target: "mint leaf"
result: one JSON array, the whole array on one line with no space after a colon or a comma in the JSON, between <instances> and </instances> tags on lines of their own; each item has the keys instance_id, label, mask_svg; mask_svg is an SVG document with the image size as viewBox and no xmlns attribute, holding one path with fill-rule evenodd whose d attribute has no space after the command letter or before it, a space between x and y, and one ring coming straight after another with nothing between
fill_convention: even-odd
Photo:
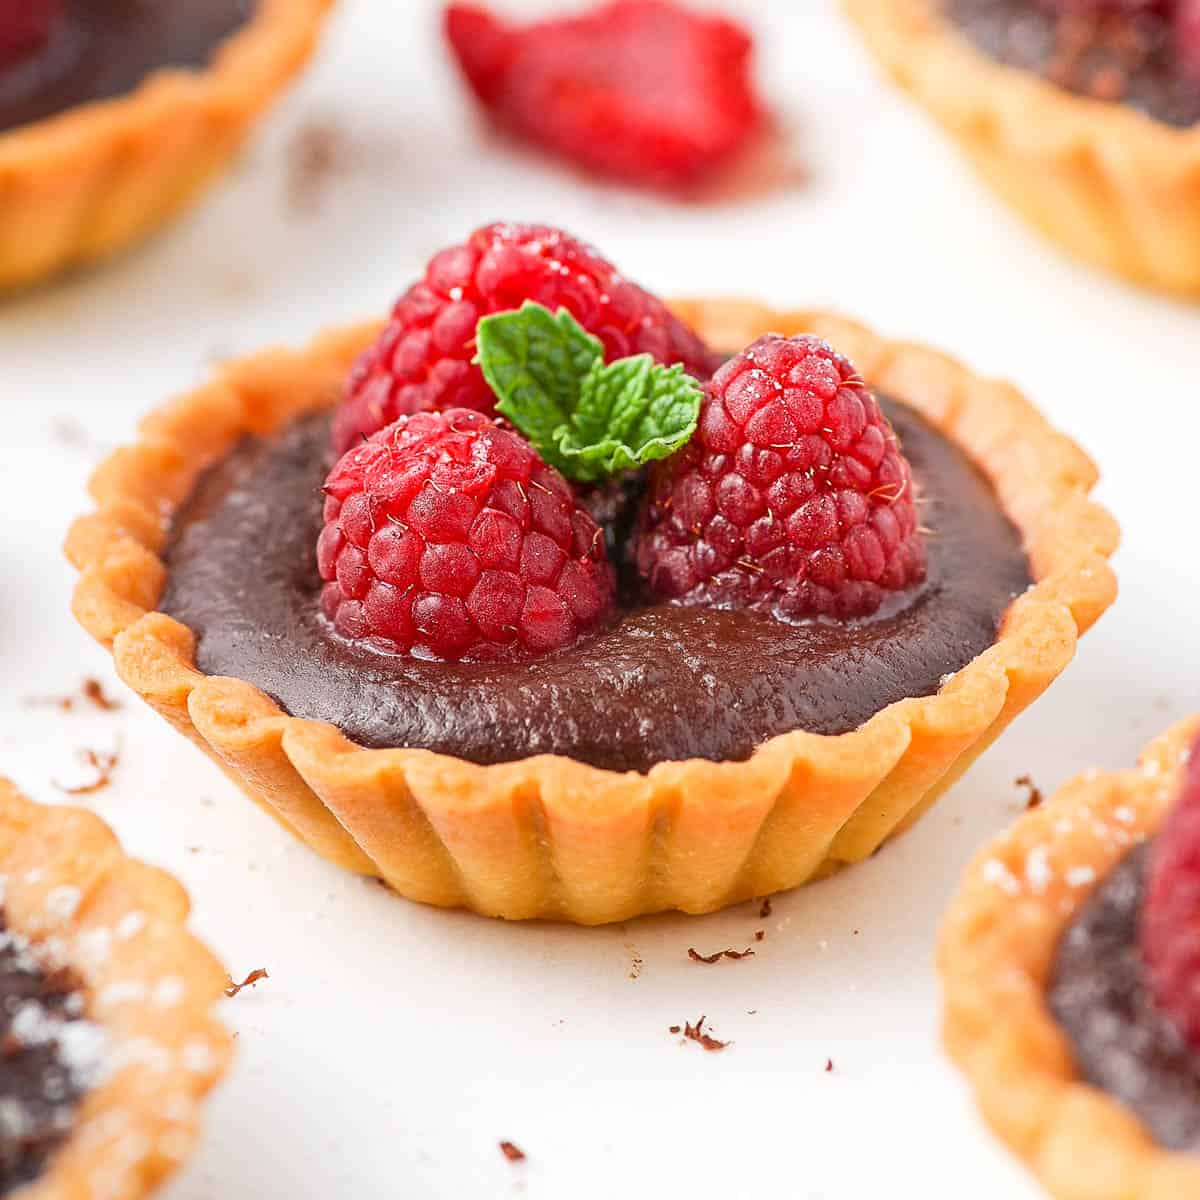
<instances>
[{"instance_id":1,"label":"mint leaf","mask_svg":"<svg viewBox=\"0 0 1200 1200\"><path fill-rule=\"evenodd\" d=\"M556 315L537 303L527 301L520 310L483 317L477 327L478 360L485 378L498 398L497 408L541 451L553 445L555 431L567 421L577 405L580 380L595 362L603 360L603 343L588 333L564 308Z\"/></svg>"},{"instance_id":2,"label":"mint leaf","mask_svg":"<svg viewBox=\"0 0 1200 1200\"><path fill-rule=\"evenodd\" d=\"M688 441L696 429L702 395L700 384L679 366L664 369L648 353L606 364L596 363L581 384L579 405L566 424L555 430L558 455L567 465L564 472L577 480L596 481L671 455Z\"/></svg>"},{"instance_id":3,"label":"mint leaf","mask_svg":"<svg viewBox=\"0 0 1200 1200\"><path fill-rule=\"evenodd\" d=\"M498 398L497 407L533 444L544 459L574 481L595 482L672 454L689 440L696 428L702 397L702 386L680 366L665 368L646 353L605 365L602 344L583 329L564 309L555 316L543 307L528 301L520 310L483 318L477 329L478 359L485 377Z\"/></svg>"}]
</instances>

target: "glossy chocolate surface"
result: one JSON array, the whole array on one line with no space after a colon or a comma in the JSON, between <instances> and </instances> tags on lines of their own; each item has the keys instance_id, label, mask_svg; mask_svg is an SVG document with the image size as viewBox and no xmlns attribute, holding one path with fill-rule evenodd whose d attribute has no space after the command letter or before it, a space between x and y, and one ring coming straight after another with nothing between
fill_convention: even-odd
<instances>
[{"instance_id":1,"label":"glossy chocolate surface","mask_svg":"<svg viewBox=\"0 0 1200 1200\"><path fill-rule=\"evenodd\" d=\"M984 53L1004 63L1040 74L1080 94L1127 104L1166 124L1185 128L1200 122L1200 78L1187 71L1176 51L1168 22L1158 16L1106 17L1093 36L1081 33L1078 18L1073 29L1066 32L1060 16L1037 0L945 0L948 15Z\"/></svg>"},{"instance_id":2,"label":"glossy chocolate surface","mask_svg":"<svg viewBox=\"0 0 1200 1200\"><path fill-rule=\"evenodd\" d=\"M1200 1152L1200 1057L1185 1044L1166 1015L1158 1008L1150 992L1140 950L1138 932L1150 846L1144 843L1129 854L1097 887L1062 939L1055 961L1049 991L1049 1005L1071 1042L1080 1072L1090 1082L1114 1096L1141 1118L1158 1142L1169 1149Z\"/></svg>"},{"instance_id":3,"label":"glossy chocolate surface","mask_svg":"<svg viewBox=\"0 0 1200 1200\"><path fill-rule=\"evenodd\" d=\"M150 74L163 67L203 68L218 44L250 19L256 0L64 0L64 13L43 48L12 63L0 64L0 132L47 118L89 102L113 98L132 92Z\"/></svg>"},{"instance_id":4,"label":"glossy chocolate surface","mask_svg":"<svg viewBox=\"0 0 1200 1200\"><path fill-rule=\"evenodd\" d=\"M1031 582L1019 535L999 507L990 485L965 455L905 405L884 403L926 496L925 519L931 526L928 581L918 591L893 598L889 609L864 622L790 625L755 614L639 602L628 596L612 626L553 656L528 664L451 664L388 656L338 638L320 613L314 549L321 524L320 488L329 465L326 415L308 418L269 440L249 439L205 475L177 517L168 548L169 583L160 607L197 633L197 662L204 673L235 676L259 685L293 715L331 721L362 746L422 747L485 764L543 753L562 754L600 767L644 771L660 761L693 758L742 760L771 736L798 729L830 734L852 730L893 701L935 693L944 675L958 670L992 644L1007 607Z\"/></svg>"}]
</instances>

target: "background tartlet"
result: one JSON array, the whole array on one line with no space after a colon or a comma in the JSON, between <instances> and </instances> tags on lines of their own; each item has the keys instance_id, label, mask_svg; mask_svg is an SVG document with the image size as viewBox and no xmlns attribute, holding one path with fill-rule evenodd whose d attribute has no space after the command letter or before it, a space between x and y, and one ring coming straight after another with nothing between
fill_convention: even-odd
<instances>
[{"instance_id":1,"label":"background tartlet","mask_svg":"<svg viewBox=\"0 0 1200 1200\"><path fill-rule=\"evenodd\" d=\"M262 113L309 58L332 0L260 0L250 21L219 46L208 68L196 71L168 69L155 72L127 96L78 106L58 115L0 133L0 289L27 285L66 268L108 256L162 225L191 202L233 157Z\"/></svg>"}]
</instances>

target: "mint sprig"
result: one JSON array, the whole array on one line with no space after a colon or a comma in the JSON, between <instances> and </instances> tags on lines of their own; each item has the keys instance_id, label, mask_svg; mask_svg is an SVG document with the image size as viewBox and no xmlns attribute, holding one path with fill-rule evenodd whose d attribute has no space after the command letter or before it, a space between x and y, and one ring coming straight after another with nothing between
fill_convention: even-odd
<instances>
[{"instance_id":1,"label":"mint sprig","mask_svg":"<svg viewBox=\"0 0 1200 1200\"><path fill-rule=\"evenodd\" d=\"M477 328L478 363L498 400L495 408L520 429L547 462L578 482L597 482L668 456L685 444L696 430L702 396L701 385L680 366L664 367L646 353L605 364L602 343L584 329L565 309L554 314L541 305L528 301L519 310L491 315L480 321Z\"/></svg>"}]
</instances>

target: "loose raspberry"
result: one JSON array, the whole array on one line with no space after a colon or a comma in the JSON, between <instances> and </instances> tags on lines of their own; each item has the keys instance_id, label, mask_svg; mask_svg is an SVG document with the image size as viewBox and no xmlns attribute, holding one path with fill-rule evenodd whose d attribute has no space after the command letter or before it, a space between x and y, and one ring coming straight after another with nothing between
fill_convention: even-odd
<instances>
[{"instance_id":1,"label":"loose raspberry","mask_svg":"<svg viewBox=\"0 0 1200 1200\"><path fill-rule=\"evenodd\" d=\"M473 361L477 320L489 314L518 308L528 299L555 311L563 307L604 344L607 360L645 352L666 366L681 363L687 371L706 381L721 360L655 297L621 277L613 266L589 247L560 230L538 225L494 224L476 231L465 244L445 249L431 260L424 278L400 298L381 337L357 362L333 425L334 444L338 454L403 415L463 406L491 415L496 399Z\"/></svg>"},{"instance_id":2,"label":"loose raspberry","mask_svg":"<svg viewBox=\"0 0 1200 1200\"><path fill-rule=\"evenodd\" d=\"M1200 0L1178 0L1175 16L1176 43L1178 52L1186 67L1200 84Z\"/></svg>"},{"instance_id":3,"label":"loose raspberry","mask_svg":"<svg viewBox=\"0 0 1200 1200\"><path fill-rule=\"evenodd\" d=\"M520 27L506 25L479 6L451 4L446 13L446 35L477 98L499 121L517 133L589 169L637 182L672 187L690 185L727 161L759 126L763 112L751 79L752 42L747 32L727 19L696 14L665 0L618 0L588 12Z\"/></svg>"},{"instance_id":4,"label":"loose raspberry","mask_svg":"<svg viewBox=\"0 0 1200 1200\"><path fill-rule=\"evenodd\" d=\"M603 622L613 606L615 587L602 532L559 473L546 465L526 441L473 410L455 409L403 417L347 453L325 481L325 522L317 548L324 612L345 637L369 641L380 650L446 660L522 659L560 649Z\"/></svg>"},{"instance_id":5,"label":"loose raspberry","mask_svg":"<svg viewBox=\"0 0 1200 1200\"><path fill-rule=\"evenodd\" d=\"M1185 768L1181 788L1152 848L1141 926L1141 947L1148 968L1151 987L1160 1008L1167 1013L1190 1044L1200 1050L1200 739L1196 740Z\"/></svg>"},{"instance_id":6,"label":"loose raspberry","mask_svg":"<svg viewBox=\"0 0 1200 1200\"><path fill-rule=\"evenodd\" d=\"M16 0L0 7L0 65L13 63L35 52L45 44L61 15L62 0Z\"/></svg>"},{"instance_id":7,"label":"loose raspberry","mask_svg":"<svg viewBox=\"0 0 1200 1200\"><path fill-rule=\"evenodd\" d=\"M884 415L850 363L818 338L767 335L719 369L708 388L696 436L683 450L656 467L635 553L639 574L654 593L688 603L759 609L792 620L824 614L844 618L866 616L878 608L886 593L908 588L925 576L925 549L918 523L911 470Z\"/></svg>"}]
</instances>

